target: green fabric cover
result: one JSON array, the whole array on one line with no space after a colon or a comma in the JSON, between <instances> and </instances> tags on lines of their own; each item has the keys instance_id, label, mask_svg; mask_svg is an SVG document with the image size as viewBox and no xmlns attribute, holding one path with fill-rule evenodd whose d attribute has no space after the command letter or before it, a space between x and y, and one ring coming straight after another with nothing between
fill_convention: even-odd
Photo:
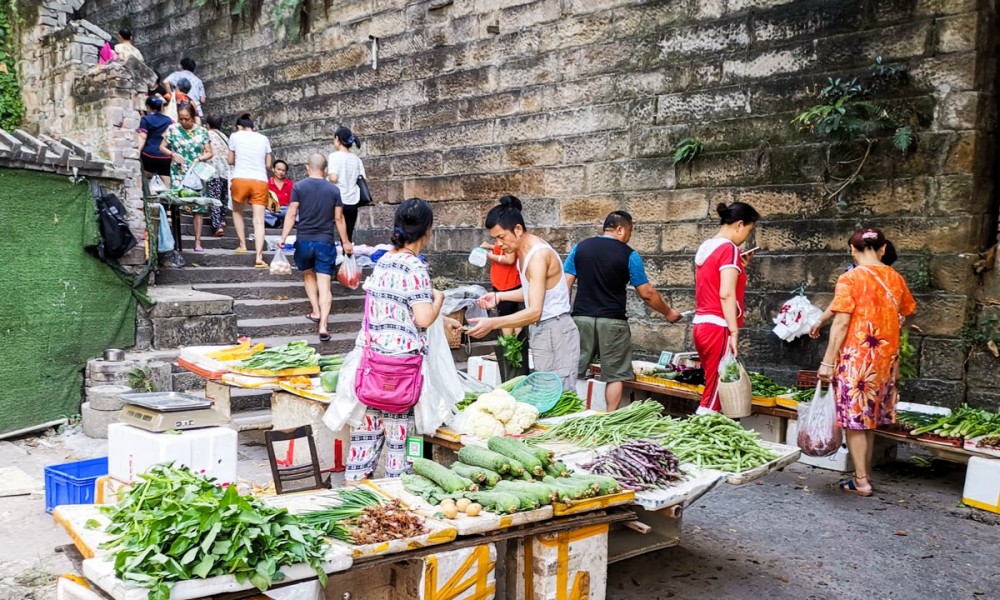
<instances>
[{"instance_id":1,"label":"green fabric cover","mask_svg":"<svg viewBox=\"0 0 1000 600\"><path fill-rule=\"evenodd\" d=\"M99 356L106 347L132 347L135 339L135 301L128 287L111 268L83 250L99 237L89 183L71 184L66 176L0 168L0 434L27 428L80 413L84 368L88 359Z\"/></svg>"}]
</instances>

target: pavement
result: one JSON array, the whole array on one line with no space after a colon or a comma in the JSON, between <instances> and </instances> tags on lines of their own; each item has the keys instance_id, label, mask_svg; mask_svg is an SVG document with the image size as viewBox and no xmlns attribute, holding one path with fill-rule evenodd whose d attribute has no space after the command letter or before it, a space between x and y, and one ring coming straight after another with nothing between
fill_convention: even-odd
<instances>
[{"instance_id":1,"label":"pavement","mask_svg":"<svg viewBox=\"0 0 1000 600\"><path fill-rule=\"evenodd\" d=\"M795 600L840 599L1000 600L1000 516L960 506L965 468L913 455L875 470L876 494L869 498L852 497L835 489L839 474L798 464L742 487L722 486L685 511L681 545L610 566L607 600L686 598ZM44 511L44 493L0 498L0 562L0 600L53 600L56 575L73 570L67 558L54 549L71 541ZM0 466L18 466L41 484L44 466L106 455L106 441L87 438L75 427L62 432L0 442ZM261 485L271 481L264 447L240 446L239 475L243 483Z\"/></svg>"}]
</instances>

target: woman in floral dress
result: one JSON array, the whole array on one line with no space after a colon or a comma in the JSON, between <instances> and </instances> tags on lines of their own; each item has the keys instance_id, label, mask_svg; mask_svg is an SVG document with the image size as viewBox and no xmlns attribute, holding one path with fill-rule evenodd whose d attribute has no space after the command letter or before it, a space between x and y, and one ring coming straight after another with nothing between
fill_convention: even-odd
<instances>
[{"instance_id":1,"label":"woman in floral dress","mask_svg":"<svg viewBox=\"0 0 1000 600\"><path fill-rule=\"evenodd\" d=\"M196 163L211 160L213 153L209 133L205 128L195 123L195 109L189 104L183 104L178 107L178 123L170 127L164 136L160 152L172 158L171 169L171 189L180 190L185 175ZM195 246L194 251L200 253L204 251L201 244L201 232L203 215L210 213L210 207L196 204L186 204L185 210L195 213L194 228Z\"/></svg>"},{"instance_id":2,"label":"woman in floral dress","mask_svg":"<svg viewBox=\"0 0 1000 600\"><path fill-rule=\"evenodd\" d=\"M851 253L857 267L840 276L837 283L834 300L830 307L835 315L825 356L818 371L821 381L833 382L836 398L838 423L846 432L848 448L855 466L855 476L842 482L839 487L846 492L864 496L872 495L870 475L875 430L879 425L895 423L896 384L894 375L899 357L901 321L916 312L916 304L901 274L880 262L886 247L886 239L878 228L856 231L849 242Z\"/></svg>"}]
</instances>

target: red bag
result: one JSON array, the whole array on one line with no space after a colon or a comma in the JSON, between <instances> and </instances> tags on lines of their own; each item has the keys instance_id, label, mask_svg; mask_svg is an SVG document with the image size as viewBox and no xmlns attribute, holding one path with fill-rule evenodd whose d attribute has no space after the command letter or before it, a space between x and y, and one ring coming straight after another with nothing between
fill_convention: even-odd
<instances>
[{"instance_id":1,"label":"red bag","mask_svg":"<svg viewBox=\"0 0 1000 600\"><path fill-rule=\"evenodd\" d=\"M353 290L359 288L361 276L360 269L353 255L346 257L337 270L337 280L343 285Z\"/></svg>"},{"instance_id":2,"label":"red bag","mask_svg":"<svg viewBox=\"0 0 1000 600\"><path fill-rule=\"evenodd\" d=\"M422 364L423 356L419 354L393 355L382 355L372 350L368 316L370 297L370 292L366 294L364 326L366 340L360 364L355 377L355 394L362 403L370 408L397 414L407 413L419 401L423 383Z\"/></svg>"}]
</instances>

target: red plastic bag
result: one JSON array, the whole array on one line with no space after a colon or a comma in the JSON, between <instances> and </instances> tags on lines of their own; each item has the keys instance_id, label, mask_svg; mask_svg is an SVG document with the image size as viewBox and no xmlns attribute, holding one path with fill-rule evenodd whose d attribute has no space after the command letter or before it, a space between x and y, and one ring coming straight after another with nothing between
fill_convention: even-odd
<instances>
[{"instance_id":1,"label":"red plastic bag","mask_svg":"<svg viewBox=\"0 0 1000 600\"><path fill-rule=\"evenodd\" d=\"M824 395L822 388L822 383L818 382L812 403L799 403L798 410L799 414L797 444L804 454L815 457L825 457L836 453L842 443L843 434L837 422L834 391L832 383Z\"/></svg>"},{"instance_id":2,"label":"red plastic bag","mask_svg":"<svg viewBox=\"0 0 1000 600\"><path fill-rule=\"evenodd\" d=\"M337 273L337 280L343 285L353 290L358 288L360 284L361 274L360 269L353 255L346 257L339 267Z\"/></svg>"}]
</instances>

